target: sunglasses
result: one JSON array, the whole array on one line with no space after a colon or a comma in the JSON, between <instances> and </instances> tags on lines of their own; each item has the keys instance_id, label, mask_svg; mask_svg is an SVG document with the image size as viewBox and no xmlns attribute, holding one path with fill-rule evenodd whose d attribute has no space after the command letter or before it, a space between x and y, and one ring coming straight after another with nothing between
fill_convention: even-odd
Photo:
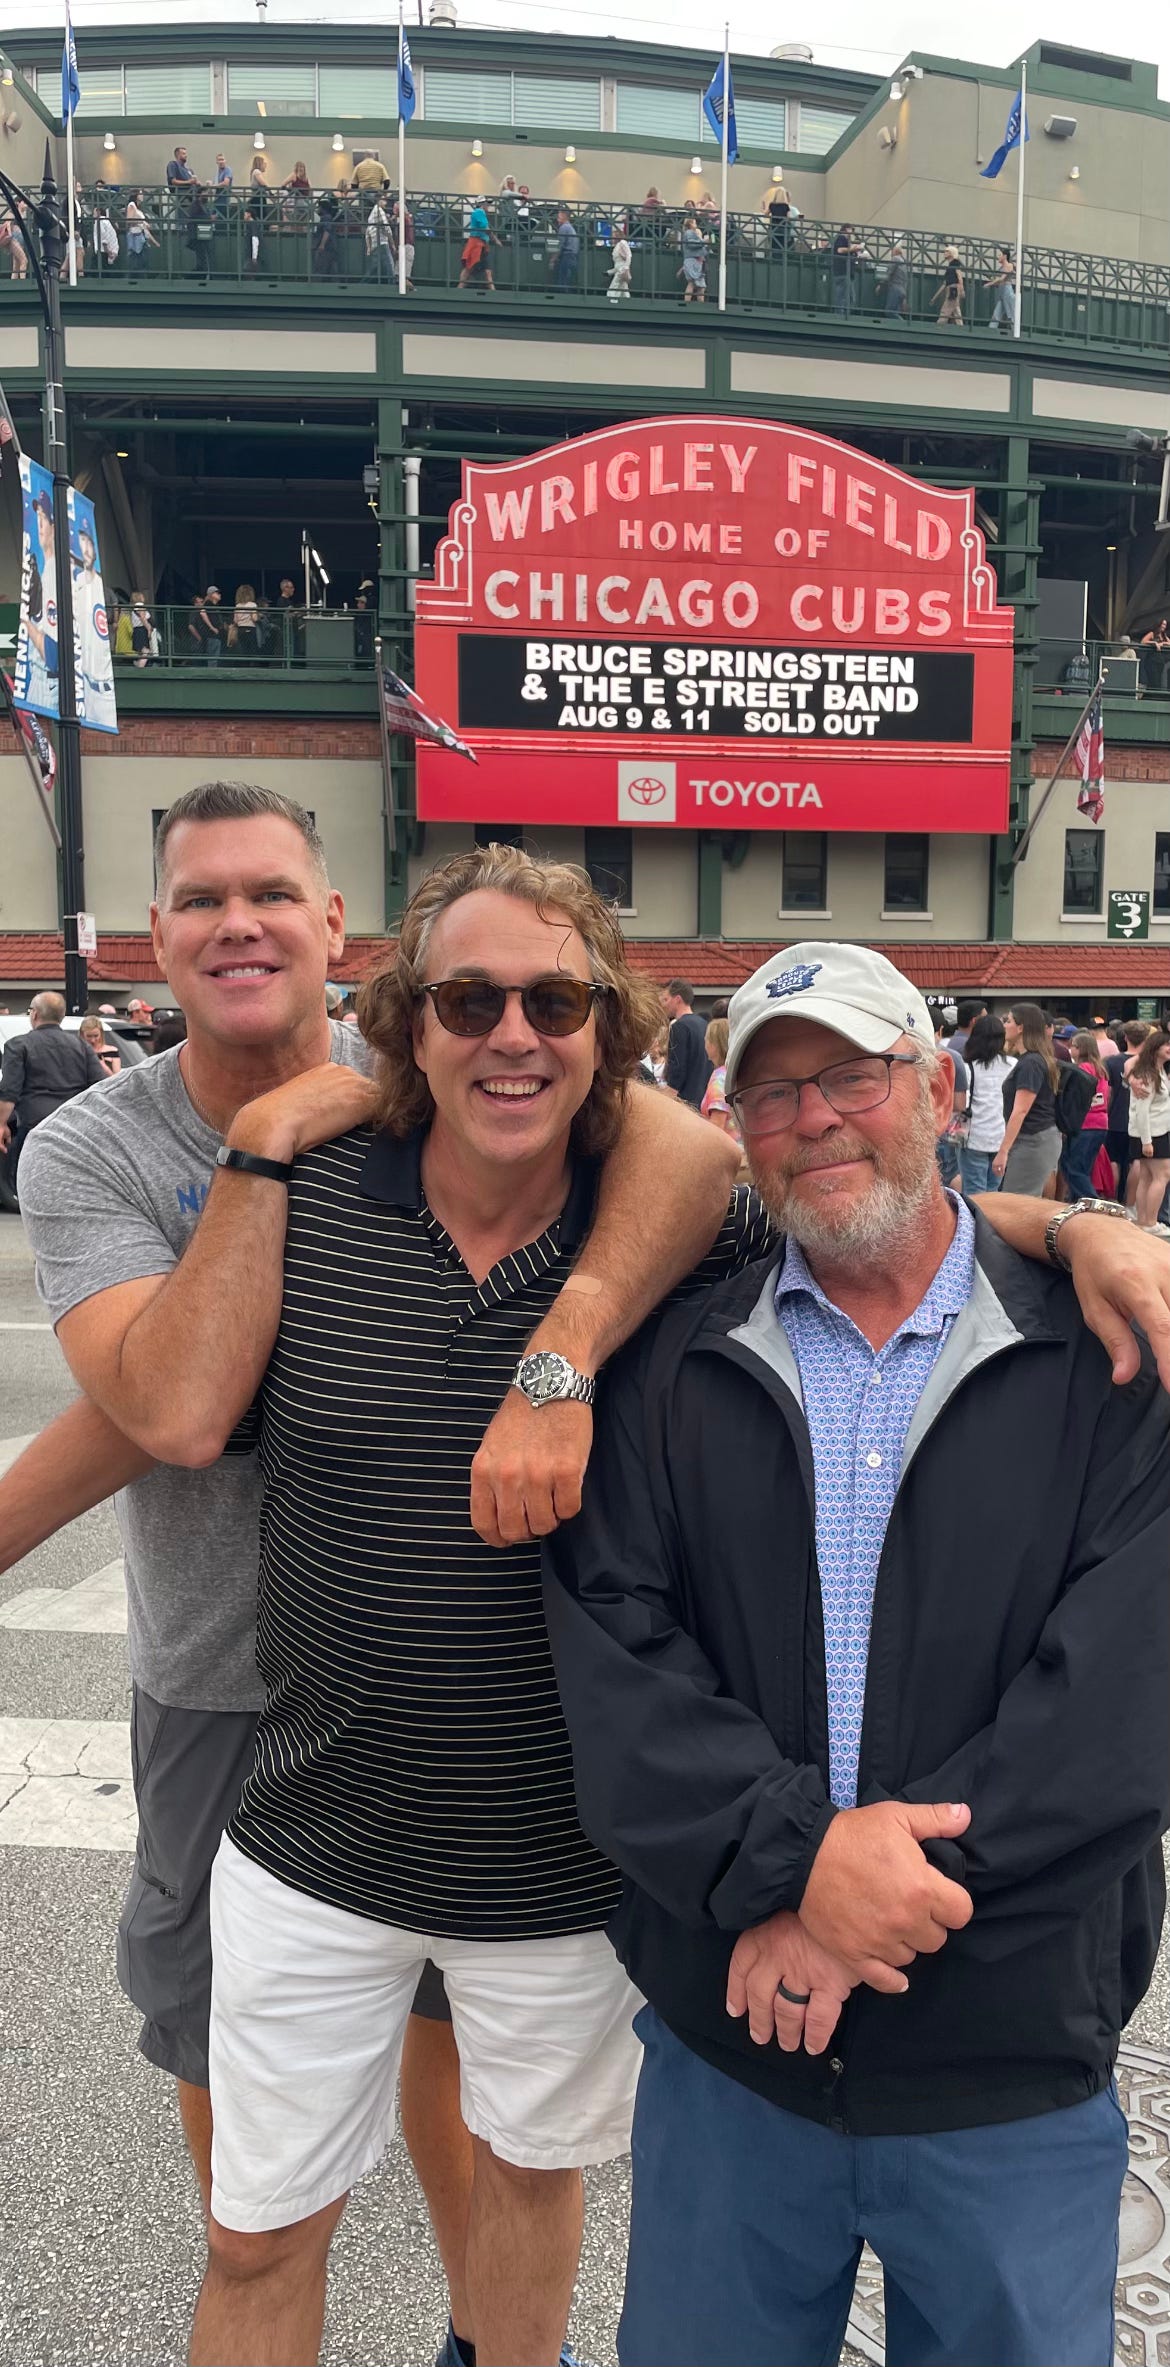
<instances>
[{"instance_id":1,"label":"sunglasses","mask_svg":"<svg viewBox=\"0 0 1170 2367\"><path fill-rule=\"evenodd\" d=\"M456 977L423 987L420 991L431 999L437 1019L447 1032L466 1037L488 1036L502 1021L510 993L518 995L527 1022L541 1037L566 1037L582 1030L597 1002L609 992L609 987L558 974L536 980L522 987L506 987L478 977Z\"/></svg>"}]
</instances>

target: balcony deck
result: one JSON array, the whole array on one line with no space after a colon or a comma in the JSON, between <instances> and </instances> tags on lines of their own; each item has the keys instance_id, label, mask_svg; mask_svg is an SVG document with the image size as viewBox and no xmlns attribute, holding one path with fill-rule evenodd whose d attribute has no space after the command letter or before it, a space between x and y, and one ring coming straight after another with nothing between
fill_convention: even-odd
<instances>
[{"instance_id":1,"label":"balcony deck","mask_svg":"<svg viewBox=\"0 0 1170 2367\"><path fill-rule=\"evenodd\" d=\"M88 189L82 192L85 301L95 286L149 304L154 294L185 288L251 286L259 293L314 290L324 300L346 289L377 305L397 301L397 264L379 223L369 223L369 203L333 192L203 190L196 186L139 190L148 243L131 252L125 215L129 190ZM740 319L804 325L825 319L878 329L891 340L937 319L944 247L954 245L965 277L964 323L941 331L948 349L999 346L1006 333L990 324L999 251L994 241L878 226L855 233L861 251L844 266L832 247L841 225L802 217L781 227L757 213L728 216L728 303ZM485 278L458 289L473 200L456 192L413 192L407 197L414 228L413 287L430 298L458 292L460 308L477 307L495 290L514 298L548 298L617 311L624 321L683 303L680 210L621 201L576 203L566 209L579 242L570 270L557 265L557 205L545 200L490 202L489 287ZM1025 252L1021 337L1061 348L1131 358L1170 355L1170 266L1035 246ZM706 315L716 296L718 219L699 216L706 239L706 301L685 308ZM614 240L624 226L633 253L629 296L612 291ZM119 255L110 263L95 248L95 228L103 206L117 234ZM905 269L905 312L891 302L890 265Z\"/></svg>"}]
</instances>

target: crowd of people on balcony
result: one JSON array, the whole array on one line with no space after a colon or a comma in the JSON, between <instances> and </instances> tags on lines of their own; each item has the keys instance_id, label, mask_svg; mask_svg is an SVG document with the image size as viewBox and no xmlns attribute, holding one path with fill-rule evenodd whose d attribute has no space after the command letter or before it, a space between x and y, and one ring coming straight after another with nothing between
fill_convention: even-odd
<instances>
[{"instance_id":1,"label":"crowd of people on balcony","mask_svg":"<svg viewBox=\"0 0 1170 2367\"><path fill-rule=\"evenodd\" d=\"M243 664L298 665L306 662L308 607L303 591L291 575L281 577L276 598L271 600L248 581L240 582L228 601L214 581L192 595L188 605L154 610L141 590L111 604L110 625L115 664L145 670L153 666ZM373 661L377 597L372 578L361 581L350 613L353 662Z\"/></svg>"},{"instance_id":2,"label":"crowd of people on balcony","mask_svg":"<svg viewBox=\"0 0 1170 2367\"><path fill-rule=\"evenodd\" d=\"M494 195L415 193L402 208L389 171L377 154L361 154L332 187L316 187L304 159L277 180L265 150L252 155L242 185L223 150L201 175L182 144L167 162L165 186L76 186L76 274L173 277L176 268L200 284L225 276L305 276L337 282L363 278L414 291L416 254L425 253L424 281L487 296L502 287L607 296L614 303L640 296L704 303L720 243L721 216L716 198L705 188L683 205L668 202L654 185L637 205L543 198L509 172ZM818 309L827 301L838 319L866 315L906 325L915 313L951 330L983 323L1001 336L1015 334L1017 267L1011 247L1000 246L993 266L987 244L812 220L801 211L781 179L771 178L753 209L729 212L726 232L732 296ZM27 230L19 210L0 218L0 257L7 253L11 278L21 282L29 269ZM1038 250L1030 262L1030 285L1056 287L1055 267Z\"/></svg>"}]
</instances>

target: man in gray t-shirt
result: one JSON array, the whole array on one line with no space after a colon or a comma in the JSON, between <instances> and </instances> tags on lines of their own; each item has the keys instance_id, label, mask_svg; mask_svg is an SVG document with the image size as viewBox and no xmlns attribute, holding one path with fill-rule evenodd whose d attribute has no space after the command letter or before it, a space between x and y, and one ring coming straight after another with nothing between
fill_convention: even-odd
<instances>
[{"instance_id":1,"label":"man in gray t-shirt","mask_svg":"<svg viewBox=\"0 0 1170 2367\"><path fill-rule=\"evenodd\" d=\"M209 1190L221 1138L197 1112L183 1083L178 1048L122 1073L65 1105L30 1138L22 1171L22 1210L35 1257L38 1289L55 1326L84 1300L118 1285L171 1272L191 1239ZM264 1698L254 1659L260 1484L254 1452L230 1453L200 1471L159 1462L115 1497L127 1573L129 1667L134 1684L159 1704L218 1711L255 1711ZM358 1029L329 1021L330 1059L369 1074L373 1059Z\"/></svg>"},{"instance_id":2,"label":"man in gray t-shirt","mask_svg":"<svg viewBox=\"0 0 1170 2367\"><path fill-rule=\"evenodd\" d=\"M177 801L160 829L155 943L189 1022L187 1042L90 1089L46 1119L29 1140L22 1170L22 1211L36 1260L38 1288L86 1395L67 1411L7 1474L5 1545L26 1551L38 1532L34 1507L52 1490L57 1524L114 1490L125 1555L132 1692L131 1755L139 1817L138 1853L118 1932L118 1978L142 2014L141 2051L178 2080L182 2120L205 2199L211 2186L207 2053L211 1971L208 1913L211 1862L253 1760L255 1721L264 1696L255 1663L261 1477L254 1452L229 1452L200 1468L181 1467L165 1423L134 1447L117 1421L118 1404L85 1370L94 1342L116 1345L119 1372L142 1368L139 1407L165 1406L169 1360L150 1354L149 1326L166 1293L190 1359L219 1374L224 1330L201 1300L199 1220L210 1192L223 1135L236 1108L304 1071L313 1074L318 1141L368 1115L370 1054L361 1034L326 1017L325 980L343 945L341 899L329 888L321 845L304 810L267 792L214 783Z\"/></svg>"}]
</instances>

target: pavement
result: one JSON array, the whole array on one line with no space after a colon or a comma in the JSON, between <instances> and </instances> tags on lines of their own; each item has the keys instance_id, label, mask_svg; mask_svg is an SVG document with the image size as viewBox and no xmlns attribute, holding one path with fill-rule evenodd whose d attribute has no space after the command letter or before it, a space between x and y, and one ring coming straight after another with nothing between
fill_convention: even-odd
<instances>
[{"instance_id":1,"label":"pavement","mask_svg":"<svg viewBox=\"0 0 1170 2367\"><path fill-rule=\"evenodd\" d=\"M127 1738L129 1695L118 1535L110 1508L92 1510L0 1579L0 2161L0 2367L180 2367L202 2267L201 2217L169 2086L136 2052L136 2016L115 1983L112 1942L134 1841ZM326 2367L426 2367L443 2327L444 2290L421 2196L398 2138L382 2167L354 2193L333 2248L323 2358ZM1117 2359L1125 2367L1166 2367L1170 2359L1170 1988L1170 1955L1164 1945L1152 1987L1128 2034L1119 2077L1131 2125L1131 2165L1123 2213ZM0 1214L0 1473L71 1397L72 1385L36 1297L20 1220ZM606 2367L614 2361L628 2210L628 2162L588 2174L584 2251L570 2330L579 2354ZM867 2254L859 2278L845 2367L883 2359L880 2270Z\"/></svg>"}]
</instances>

